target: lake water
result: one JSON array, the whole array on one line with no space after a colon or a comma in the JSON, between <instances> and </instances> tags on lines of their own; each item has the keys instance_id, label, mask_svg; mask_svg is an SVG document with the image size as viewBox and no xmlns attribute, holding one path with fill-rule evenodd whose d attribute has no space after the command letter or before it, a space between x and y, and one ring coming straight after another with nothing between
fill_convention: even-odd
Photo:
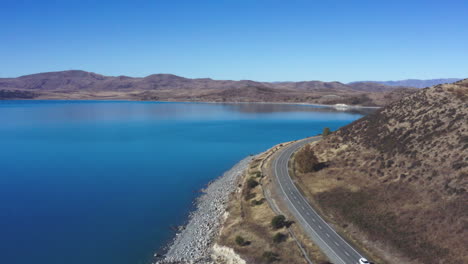
<instances>
[{"instance_id":1,"label":"lake water","mask_svg":"<svg viewBox=\"0 0 468 264\"><path fill-rule=\"evenodd\" d=\"M261 152L278 143L316 135L325 127L336 129L362 116L357 113L336 112L322 107L266 104L218 104L186 103L67 101L0 101L0 263L13 264L33 263L46 264L129 264L148 263L153 253L174 236L169 226L183 224L200 189L247 155Z\"/></svg>"}]
</instances>

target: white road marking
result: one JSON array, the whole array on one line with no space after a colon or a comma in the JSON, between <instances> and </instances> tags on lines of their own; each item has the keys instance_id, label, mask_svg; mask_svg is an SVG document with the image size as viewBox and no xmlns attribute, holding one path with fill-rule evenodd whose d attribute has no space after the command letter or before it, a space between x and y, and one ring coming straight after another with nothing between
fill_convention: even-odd
<instances>
[{"instance_id":1,"label":"white road marking","mask_svg":"<svg viewBox=\"0 0 468 264\"><path fill-rule=\"evenodd\" d=\"M361 255L352 247L332 228L330 226L326 221L324 221L322 217L318 216L322 221L326 225L331 229L331 231L335 233L339 238L339 239L343 241L343 243L353 250L357 255L361 257ZM288 155L286 159L286 156L283 156L284 159L289 160L292 155L297 148L293 150L291 147L291 150L289 152L285 151ZM289 176L288 179L284 179L285 181L289 180L294 188L297 189L292 179L289 174L289 170L285 170L287 175ZM275 167L277 167L278 163L278 158L275 162ZM307 206L313 210L313 209L307 201ZM275 172L277 172L277 168L275 168ZM301 196L301 198L305 200L305 198ZM288 163L286 161L286 168ZM342 261L343 261L341 258L339 259ZM316 221L313 218L314 222ZM336 256L336 254L334 251L333 254L334 252ZM280 186L281 188L283 187L281 186Z\"/></svg>"},{"instance_id":2,"label":"white road marking","mask_svg":"<svg viewBox=\"0 0 468 264\"><path fill-rule=\"evenodd\" d=\"M341 263L346 264L346 262L322 239L315 231L310 225L303 217L299 212L292 202L289 198L285 191L281 182L279 179L278 170L278 161L281 159L279 158L275 160L275 175L278 180L280 187L286 198L287 199L298 214L300 218L302 218L311 229L311 231L315 233L320 240L330 249L331 253L333 253ZM292 154L293 153L291 153L288 158L289 159ZM297 189L297 187L293 185L293 187ZM285 173L289 175L289 173L287 172ZM315 219L312 220L315 222ZM310 206L309 204L306 205ZM291 178L288 179L291 180Z\"/></svg>"},{"instance_id":3,"label":"white road marking","mask_svg":"<svg viewBox=\"0 0 468 264\"><path fill-rule=\"evenodd\" d=\"M331 236L327 233L326 232L327 237L329 237Z\"/></svg>"},{"instance_id":4,"label":"white road marking","mask_svg":"<svg viewBox=\"0 0 468 264\"><path fill-rule=\"evenodd\" d=\"M334 242L338 247L339 245L335 240Z\"/></svg>"},{"instance_id":5,"label":"white road marking","mask_svg":"<svg viewBox=\"0 0 468 264\"><path fill-rule=\"evenodd\" d=\"M346 250L345 253L347 256L350 256L348 252Z\"/></svg>"},{"instance_id":6,"label":"white road marking","mask_svg":"<svg viewBox=\"0 0 468 264\"><path fill-rule=\"evenodd\" d=\"M321 229L323 228L319 225L318 227Z\"/></svg>"}]
</instances>

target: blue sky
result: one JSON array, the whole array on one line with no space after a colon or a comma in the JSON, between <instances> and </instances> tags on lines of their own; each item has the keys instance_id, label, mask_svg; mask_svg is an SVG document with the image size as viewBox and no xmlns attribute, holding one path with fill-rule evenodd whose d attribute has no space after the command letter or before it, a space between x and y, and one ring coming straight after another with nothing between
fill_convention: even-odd
<instances>
[{"instance_id":1,"label":"blue sky","mask_svg":"<svg viewBox=\"0 0 468 264\"><path fill-rule=\"evenodd\" d=\"M443 1L395 0L391 1L329 0L314 1L286 0L229 0L107 1L67 0L59 1L40 1L2 0L0 11L0 77L11 77L40 72L78 69L110 75L144 76L155 73L170 73L192 78L207 77L218 79L249 79L261 81L286 81L317 80L346 82L360 80L390 80L414 78L468 77L468 1L447 0Z\"/></svg>"}]
</instances>

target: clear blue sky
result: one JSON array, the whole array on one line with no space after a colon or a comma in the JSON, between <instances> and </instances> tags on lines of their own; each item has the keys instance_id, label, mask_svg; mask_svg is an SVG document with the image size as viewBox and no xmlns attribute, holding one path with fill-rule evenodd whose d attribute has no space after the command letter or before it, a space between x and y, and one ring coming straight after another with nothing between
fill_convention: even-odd
<instances>
[{"instance_id":1,"label":"clear blue sky","mask_svg":"<svg viewBox=\"0 0 468 264\"><path fill-rule=\"evenodd\" d=\"M226 0L108 1L67 0L59 1L40 1L2 0L0 8L0 77L12 77L39 72L78 69L110 75L144 76L155 73L170 73L192 78L207 77L218 79L249 79L263 81L335 80L345 82L360 80L391 80L413 78L468 77L468 1L447 0L443 1L381 0L358 1L352 0L281 0Z\"/></svg>"}]
</instances>

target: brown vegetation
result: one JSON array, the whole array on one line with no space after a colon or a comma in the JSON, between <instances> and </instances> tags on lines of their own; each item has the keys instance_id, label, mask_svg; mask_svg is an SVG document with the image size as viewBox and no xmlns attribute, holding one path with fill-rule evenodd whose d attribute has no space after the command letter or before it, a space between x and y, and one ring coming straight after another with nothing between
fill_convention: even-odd
<instances>
[{"instance_id":1,"label":"brown vegetation","mask_svg":"<svg viewBox=\"0 0 468 264\"><path fill-rule=\"evenodd\" d=\"M323 129L322 136L325 137L331 134L330 128L326 127Z\"/></svg>"},{"instance_id":2,"label":"brown vegetation","mask_svg":"<svg viewBox=\"0 0 468 264\"><path fill-rule=\"evenodd\" d=\"M305 263L302 254L293 240L286 236L277 237L278 231L271 226L271 222L275 215L266 202L254 205L252 201L265 200L261 187L257 184L249 184L258 173L252 168L250 172L245 178L242 189L231 202L228 209L229 214L219 239L219 243L232 248L248 263L270 263L278 261L278 263ZM251 166L256 167L253 163Z\"/></svg>"},{"instance_id":3,"label":"brown vegetation","mask_svg":"<svg viewBox=\"0 0 468 264\"><path fill-rule=\"evenodd\" d=\"M399 260L408 263L468 263L468 211L466 207L468 203L468 97L468 79L454 84L440 85L425 89L340 129L313 146L311 150L299 152L296 159L298 168L304 167L299 154L310 153L321 162L327 162L329 167L310 173L299 173L299 180L302 188L322 209L327 217L335 223L348 223L342 231L351 235L362 244L378 253L389 263Z\"/></svg>"},{"instance_id":4,"label":"brown vegetation","mask_svg":"<svg viewBox=\"0 0 468 264\"><path fill-rule=\"evenodd\" d=\"M309 240L304 244L305 237L300 234L296 226L291 223L285 216L277 216L270 207L264 195L264 187L269 190L270 184L265 182L269 178L265 178L261 170L263 161L268 158L273 151L265 152L262 157L253 161L250 165L250 167L244 178L239 190L233 197L228 208L228 215L218 240L219 244L232 248L248 263L279 263L306 264L304 257L294 238L286 227L292 228L297 237L301 240L301 244L307 251L314 262L320 262L326 260L325 256ZM252 179L259 182L259 185L248 184Z\"/></svg>"},{"instance_id":5,"label":"brown vegetation","mask_svg":"<svg viewBox=\"0 0 468 264\"><path fill-rule=\"evenodd\" d=\"M319 161L314 152L312 147L309 145L307 145L295 155L295 159L297 167L302 173L307 173L312 172L318 170Z\"/></svg>"}]
</instances>

